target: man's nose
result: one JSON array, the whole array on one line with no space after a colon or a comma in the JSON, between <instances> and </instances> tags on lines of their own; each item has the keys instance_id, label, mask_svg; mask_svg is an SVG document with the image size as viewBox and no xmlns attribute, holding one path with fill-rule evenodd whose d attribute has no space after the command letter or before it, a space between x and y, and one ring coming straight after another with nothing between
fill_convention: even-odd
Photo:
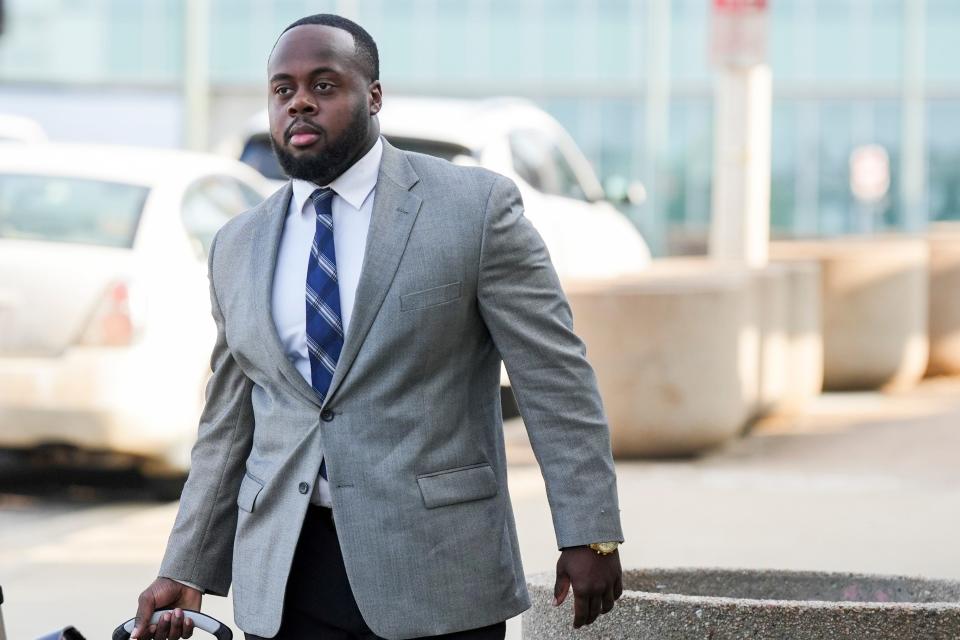
<instances>
[{"instance_id":1,"label":"man's nose","mask_svg":"<svg viewBox=\"0 0 960 640\"><path fill-rule=\"evenodd\" d=\"M303 90L298 90L294 97L288 104L288 115L293 116L300 114L311 114L317 112L317 106L315 101L309 91Z\"/></svg>"}]
</instances>

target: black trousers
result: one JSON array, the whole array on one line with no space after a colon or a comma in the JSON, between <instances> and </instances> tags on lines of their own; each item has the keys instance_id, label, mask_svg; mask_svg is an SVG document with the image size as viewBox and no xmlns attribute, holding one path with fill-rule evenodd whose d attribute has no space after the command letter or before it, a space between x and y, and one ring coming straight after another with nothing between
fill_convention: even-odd
<instances>
[{"instance_id":1,"label":"black trousers","mask_svg":"<svg viewBox=\"0 0 960 640\"><path fill-rule=\"evenodd\" d=\"M301 532L288 581L282 623L275 640L383 640L366 625L358 608L348 581L331 511L326 508L310 505ZM505 636L505 621L490 626L431 637L442 640L503 640ZM246 634L246 640L265 640L251 634Z\"/></svg>"}]
</instances>

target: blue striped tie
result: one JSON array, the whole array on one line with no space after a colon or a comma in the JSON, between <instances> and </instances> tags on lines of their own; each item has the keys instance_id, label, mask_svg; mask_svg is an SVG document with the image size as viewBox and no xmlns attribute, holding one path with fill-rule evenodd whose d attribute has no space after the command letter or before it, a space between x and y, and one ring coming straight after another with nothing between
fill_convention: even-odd
<instances>
[{"instance_id":1,"label":"blue striped tie","mask_svg":"<svg viewBox=\"0 0 960 640\"><path fill-rule=\"evenodd\" d=\"M332 208L334 192L327 187L312 192L311 197L316 213L316 229L308 263L306 285L306 339L310 361L312 386L322 401L328 391L343 344L344 332L342 322L334 243ZM326 479L325 459L321 464L320 475Z\"/></svg>"}]
</instances>

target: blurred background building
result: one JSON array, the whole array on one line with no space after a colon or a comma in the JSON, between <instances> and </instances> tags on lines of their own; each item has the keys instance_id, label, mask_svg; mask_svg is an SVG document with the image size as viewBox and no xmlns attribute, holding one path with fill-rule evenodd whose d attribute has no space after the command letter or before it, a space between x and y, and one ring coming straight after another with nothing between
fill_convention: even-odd
<instances>
[{"instance_id":1,"label":"blurred background building","mask_svg":"<svg viewBox=\"0 0 960 640\"><path fill-rule=\"evenodd\" d=\"M497 159L524 185L528 216L547 240L600 385L618 469L627 538L623 566L738 566L960 577L960 554L952 553L959 525L960 469L960 223L931 225L960 215L960 0L0 0L0 141L14 128L21 138L135 145L162 149L0 143L0 578L9 596L10 637L37 637L55 613L101 637L128 615L136 593L152 578L177 508L146 502L179 496L202 400L214 330L209 313L205 255L215 230L277 186L228 156L266 106L266 60L280 30L301 16L332 11L360 21L380 45L385 128L392 112L432 133L444 130L429 97L522 97L552 114L576 140L626 219L605 202L596 180L583 181L540 145L521 176L511 140ZM504 430L525 568L533 574L555 565L547 499L521 420L508 420ZM718 66L716 8L766 12L767 43L759 90L735 93L739 65ZM707 251L712 208L739 217L741 204L764 260L648 259L646 244L659 256ZM525 128L545 114L516 100L493 101ZM775 241L767 243L767 149L771 150L770 228ZM213 599L204 609L230 621L229 602ZM434 150L457 160L465 148L441 143ZM557 181L535 184L541 166L550 165ZM490 148L492 137L472 120L470 132ZM168 150L209 149L220 156ZM825 236L831 241L778 241Z\"/></svg>"},{"instance_id":2,"label":"blurred background building","mask_svg":"<svg viewBox=\"0 0 960 640\"><path fill-rule=\"evenodd\" d=\"M7 0L5 33L0 43L0 112L31 116L44 126L52 139L214 148L264 106L265 60L279 32L294 19L315 12L336 12L355 19L369 30L380 46L386 102L392 94L475 97L508 95L529 97L550 112L571 132L606 184L643 180L649 198L641 205L623 205L657 254L693 251L705 244L710 213L713 148L713 70L709 54L711 2L700 0ZM960 2L955 0L771 0L768 54L773 73L772 233L781 236L838 235L872 229L922 229L928 221L960 218ZM859 147L881 145L890 160L889 191L878 203L859 202L851 185L851 158ZM198 106L208 114L206 127L190 121Z\"/></svg>"}]
</instances>

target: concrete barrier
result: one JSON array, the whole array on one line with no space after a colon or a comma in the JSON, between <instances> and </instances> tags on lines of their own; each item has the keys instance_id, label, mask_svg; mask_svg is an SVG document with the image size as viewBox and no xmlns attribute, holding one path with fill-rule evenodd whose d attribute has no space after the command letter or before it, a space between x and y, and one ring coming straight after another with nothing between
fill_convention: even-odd
<instances>
[{"instance_id":1,"label":"concrete barrier","mask_svg":"<svg viewBox=\"0 0 960 640\"><path fill-rule=\"evenodd\" d=\"M771 243L771 257L777 260L816 260L821 264L823 296L824 387L833 390L848 390L911 386L921 378L926 368L928 352L928 276L929 252L926 242L918 238L884 236L878 237Z\"/></svg>"},{"instance_id":2,"label":"concrete barrier","mask_svg":"<svg viewBox=\"0 0 960 640\"><path fill-rule=\"evenodd\" d=\"M960 375L960 222L932 224L927 237L930 249L929 314L930 352L927 375Z\"/></svg>"},{"instance_id":3,"label":"concrete barrier","mask_svg":"<svg viewBox=\"0 0 960 640\"><path fill-rule=\"evenodd\" d=\"M851 574L773 571L689 569L671 570L624 571L624 593L611 612L601 616L591 625L573 630L573 597L571 593L561 607L552 606L554 575L542 573L527 580L533 605L522 617L522 632L524 640L739 640L746 638L805 640L906 640L944 640L960 638L960 582Z\"/></svg>"},{"instance_id":4,"label":"concrete barrier","mask_svg":"<svg viewBox=\"0 0 960 640\"><path fill-rule=\"evenodd\" d=\"M571 283L565 287L574 313L575 329L587 345L587 357L595 369L610 425L614 456L685 456L723 443L740 433L755 407L757 391L758 342L756 328L752 318L750 273L742 268L684 261L656 261L645 273L616 281Z\"/></svg>"}]
</instances>

